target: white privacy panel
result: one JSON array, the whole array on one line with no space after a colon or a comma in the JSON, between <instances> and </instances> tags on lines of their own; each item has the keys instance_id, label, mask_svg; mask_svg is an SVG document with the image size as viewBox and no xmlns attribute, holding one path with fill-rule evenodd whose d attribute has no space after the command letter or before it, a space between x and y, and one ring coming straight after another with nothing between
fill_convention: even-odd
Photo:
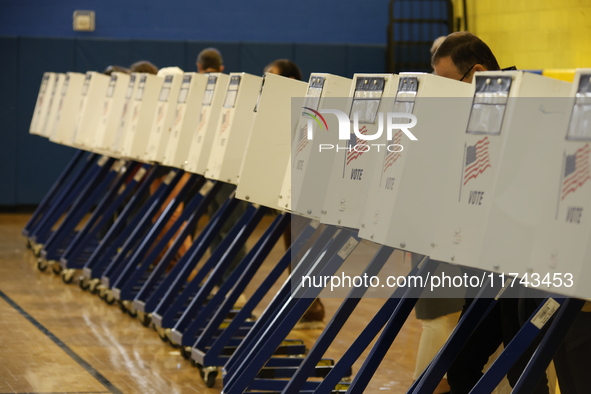
<instances>
[{"instance_id":1,"label":"white privacy panel","mask_svg":"<svg viewBox=\"0 0 591 394\"><path fill-rule=\"evenodd\" d=\"M453 162L446 184L447 188L442 195L444 207L431 257L438 260L491 270L510 272L529 257L531 251L533 235L539 220L537 215L547 208L547 200L533 192L544 182L543 163L543 152L551 148L544 136L551 137L553 125L561 116L560 100L548 100L553 97L567 96L570 88L568 83L529 73L515 72L486 72L477 74L474 80L475 91L469 120L462 138L450 152Z\"/></svg>"},{"instance_id":2,"label":"white privacy panel","mask_svg":"<svg viewBox=\"0 0 591 394\"><path fill-rule=\"evenodd\" d=\"M174 119L181 85L184 75L179 73L168 75L163 75L164 80L161 87L152 123L145 154L145 157L148 161L161 163L163 160L164 153L170 133L170 128Z\"/></svg>"},{"instance_id":3,"label":"white privacy panel","mask_svg":"<svg viewBox=\"0 0 591 394\"><path fill-rule=\"evenodd\" d=\"M135 95L139 82L140 73L132 73L129 77L129 81L125 92L123 108L122 107L121 116L117 124L117 128L113 142L112 151L116 152L119 157L122 153L123 145L131 120L133 112L132 111L135 100Z\"/></svg>"},{"instance_id":4,"label":"white privacy panel","mask_svg":"<svg viewBox=\"0 0 591 394\"><path fill-rule=\"evenodd\" d=\"M184 149L179 153L178 161L180 161L186 171L203 175L208 163L210 151L224 99L229 80L229 75L220 73L209 73L206 87L201 101L200 110L197 115L198 119L196 127L192 130L192 136L188 142L187 146L188 150Z\"/></svg>"},{"instance_id":5,"label":"white privacy panel","mask_svg":"<svg viewBox=\"0 0 591 394\"><path fill-rule=\"evenodd\" d=\"M333 148L320 151L321 146L338 145L338 122L335 116L320 113L327 109L334 109L346 111L347 101L351 87L352 79L324 73L313 73L310 77L304 101L300 106L293 105L291 116L298 122L291 137L290 162L286 169L285 180L280 194L281 198L279 203L283 208L307 217L320 218L329 183L330 176L336 152Z\"/></svg>"},{"instance_id":6,"label":"white privacy panel","mask_svg":"<svg viewBox=\"0 0 591 394\"><path fill-rule=\"evenodd\" d=\"M94 151L114 157L119 155L115 152L114 147L118 129L121 119L126 100L125 97L129 87L130 77L127 73L113 72L110 76L108 86L104 97L96 103L101 111L97 124L97 128L93 137L90 141L90 145ZM131 88L133 91L133 84Z\"/></svg>"},{"instance_id":7,"label":"white privacy panel","mask_svg":"<svg viewBox=\"0 0 591 394\"><path fill-rule=\"evenodd\" d=\"M261 87L262 78L246 73L230 73L230 79L217 125L205 174L207 178L221 181L236 184L245 152L245 147L249 139L255 108Z\"/></svg>"},{"instance_id":8,"label":"white privacy panel","mask_svg":"<svg viewBox=\"0 0 591 394\"><path fill-rule=\"evenodd\" d=\"M54 79L51 85L50 89L47 93L48 106L46 116L45 116L38 120L38 126L39 135L45 137L49 138L53 128L57 114L60 101L61 101L61 94L66 77L66 74L62 73L54 73Z\"/></svg>"},{"instance_id":9,"label":"white privacy panel","mask_svg":"<svg viewBox=\"0 0 591 394\"><path fill-rule=\"evenodd\" d=\"M245 146L246 151L239 175L234 179L238 181L236 194L238 198L277 209L286 210L278 204L278 197L281 192L286 166L289 160L290 144L295 121L291 111L293 101L303 97L306 93L307 86L305 82L267 73L264 78L256 106L255 116L251 123L250 138Z\"/></svg>"},{"instance_id":10,"label":"white privacy panel","mask_svg":"<svg viewBox=\"0 0 591 394\"><path fill-rule=\"evenodd\" d=\"M146 152L147 142L149 138L157 102L164 78L156 75L141 73L136 77L139 79L137 87L134 93L133 101L131 107L131 116L128 127L126 127L121 148L121 156L135 160L146 162L151 161L145 156Z\"/></svg>"},{"instance_id":11,"label":"white privacy panel","mask_svg":"<svg viewBox=\"0 0 591 394\"><path fill-rule=\"evenodd\" d=\"M73 145L81 149L92 150L93 145L92 142L97 131L98 122L101 117L101 108L99 104L104 98L106 94L110 78L103 74L90 71L86 73L82 91L82 96L79 107L77 120L73 135Z\"/></svg>"},{"instance_id":12,"label":"white privacy panel","mask_svg":"<svg viewBox=\"0 0 591 394\"><path fill-rule=\"evenodd\" d=\"M71 145L72 138L75 125L78 118L78 113L80 102L82 95L82 87L85 79L85 75L80 73L68 72L66 75L59 99L56 116L50 134L50 140L57 143L65 145Z\"/></svg>"},{"instance_id":13,"label":"white privacy panel","mask_svg":"<svg viewBox=\"0 0 591 394\"><path fill-rule=\"evenodd\" d=\"M361 224L361 217L365 204L372 175L373 163L377 158L380 152L386 150L386 144L382 147L374 143L376 140L364 139L387 135L387 114L392 112L393 98L396 94L398 86L398 77L394 75L380 74L355 74L345 109L346 121L343 125L339 124L339 135L341 127L346 126L345 134L348 138L344 140L339 140L335 143L341 149L336 149L321 218L322 223L330 224L359 229Z\"/></svg>"},{"instance_id":14,"label":"white privacy panel","mask_svg":"<svg viewBox=\"0 0 591 394\"><path fill-rule=\"evenodd\" d=\"M542 216L540 228L536 233L533 250L526 272L528 280L534 282L538 279L542 287L558 293L580 298L591 299L591 290L588 285L591 274L589 264L591 253L591 173L591 69L581 69L576 72L569 100L565 100L569 107L561 127L554 130L558 140L551 150L544 153L549 171L545 177L545 196L550 207Z\"/></svg>"},{"instance_id":15,"label":"white privacy panel","mask_svg":"<svg viewBox=\"0 0 591 394\"><path fill-rule=\"evenodd\" d=\"M57 81L57 73L45 72L42 78L35 106L29 129L30 134L41 135L41 126L43 125L49 110L49 103L52 89Z\"/></svg>"},{"instance_id":16,"label":"white privacy panel","mask_svg":"<svg viewBox=\"0 0 591 394\"><path fill-rule=\"evenodd\" d=\"M175 114L169 129L165 147L163 154L162 161L166 165L177 168L181 168L184 164L186 160L193 136L198 123L200 110L204 95L208 79L208 75L191 72L184 74L176 101Z\"/></svg>"},{"instance_id":17,"label":"white privacy panel","mask_svg":"<svg viewBox=\"0 0 591 394\"><path fill-rule=\"evenodd\" d=\"M359 234L364 238L383 244L425 255L429 254L442 208L440 196L450 164L449 150L457 144L468 121L473 87L469 84L429 74L419 73L400 73L395 100L390 101L388 111L414 114L418 123L408 130L418 139L413 142L400 128L393 131L392 140L388 141L385 133L373 143L385 145L376 155L371 172L372 177L366 191L367 199L364 206Z\"/></svg>"}]
</instances>

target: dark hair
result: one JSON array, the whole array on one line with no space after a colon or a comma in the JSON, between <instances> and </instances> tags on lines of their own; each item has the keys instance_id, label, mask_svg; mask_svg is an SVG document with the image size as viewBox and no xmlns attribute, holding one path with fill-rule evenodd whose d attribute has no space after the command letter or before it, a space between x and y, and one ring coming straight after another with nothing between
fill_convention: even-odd
<instances>
[{"instance_id":1,"label":"dark hair","mask_svg":"<svg viewBox=\"0 0 591 394\"><path fill-rule=\"evenodd\" d=\"M122 66L114 65L109 65L103 72L103 74L107 75L111 75L114 72L119 72L127 74L131 73L129 72L131 71L127 68Z\"/></svg>"},{"instance_id":2,"label":"dark hair","mask_svg":"<svg viewBox=\"0 0 591 394\"><path fill-rule=\"evenodd\" d=\"M271 68L276 66L279 70L279 75L290 78L293 78L297 80L301 80L302 76L300 71L297 65L293 62L287 59L279 59L272 62L265 67L264 71L267 72Z\"/></svg>"},{"instance_id":3,"label":"dark hair","mask_svg":"<svg viewBox=\"0 0 591 394\"><path fill-rule=\"evenodd\" d=\"M143 60L145 61L139 61L135 63L130 66L130 72L156 74L158 73L158 69L155 65L148 61Z\"/></svg>"},{"instance_id":4,"label":"dark hair","mask_svg":"<svg viewBox=\"0 0 591 394\"><path fill-rule=\"evenodd\" d=\"M219 71L223 63L223 59L220 52L215 48L206 48L199 53L196 62L198 64L200 64L203 70L212 69Z\"/></svg>"},{"instance_id":5,"label":"dark hair","mask_svg":"<svg viewBox=\"0 0 591 394\"><path fill-rule=\"evenodd\" d=\"M452 61L457 68L459 72L463 74L476 64L480 64L488 70L500 70L500 67L494 55L486 43L476 36L468 32L457 32L449 34L432 56L432 65L436 65L441 58L450 56Z\"/></svg>"}]
</instances>

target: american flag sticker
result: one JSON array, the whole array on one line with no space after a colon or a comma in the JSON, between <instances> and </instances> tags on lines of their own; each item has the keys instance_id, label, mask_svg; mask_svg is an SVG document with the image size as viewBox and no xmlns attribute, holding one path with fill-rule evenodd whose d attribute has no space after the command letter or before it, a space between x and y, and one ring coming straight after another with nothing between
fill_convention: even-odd
<instances>
[{"instance_id":1,"label":"american flag sticker","mask_svg":"<svg viewBox=\"0 0 591 394\"><path fill-rule=\"evenodd\" d=\"M590 148L588 143L583 147L578 149L574 154L565 156L564 172L562 186L562 200L569 194L574 192L588 180L591 179L591 172L589 164Z\"/></svg>"},{"instance_id":2,"label":"american flag sticker","mask_svg":"<svg viewBox=\"0 0 591 394\"><path fill-rule=\"evenodd\" d=\"M346 165L348 165L354 160L358 158L369 149L367 142L367 140L363 139L357 137L356 134L352 133L347 143ZM361 134L366 135L368 130L366 126L363 126L359 131Z\"/></svg>"},{"instance_id":3,"label":"american flag sticker","mask_svg":"<svg viewBox=\"0 0 591 394\"><path fill-rule=\"evenodd\" d=\"M305 149L309 142L307 138L307 136L308 128L312 129L312 124L311 119L307 119L307 124L302 127L299 131L299 141L296 147L296 151L295 156L296 156L302 151Z\"/></svg>"},{"instance_id":4,"label":"american flag sticker","mask_svg":"<svg viewBox=\"0 0 591 394\"><path fill-rule=\"evenodd\" d=\"M387 151L387 153L384 160L383 167L383 173L396 162L401 155L401 152L398 151L394 152ZM398 144L399 146L401 142L402 131L399 130L394 136L393 143L394 145Z\"/></svg>"},{"instance_id":5,"label":"american flag sticker","mask_svg":"<svg viewBox=\"0 0 591 394\"><path fill-rule=\"evenodd\" d=\"M488 151L489 141L487 136L473 145L466 146L465 157L465 161L463 183L464 186L472 179L476 178L491 166L489 159L489 153Z\"/></svg>"}]
</instances>

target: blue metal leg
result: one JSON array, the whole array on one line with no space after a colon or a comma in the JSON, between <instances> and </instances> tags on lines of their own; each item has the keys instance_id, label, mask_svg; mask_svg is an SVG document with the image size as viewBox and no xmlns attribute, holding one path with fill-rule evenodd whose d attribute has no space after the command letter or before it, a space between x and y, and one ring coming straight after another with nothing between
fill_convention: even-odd
<instances>
[{"instance_id":1,"label":"blue metal leg","mask_svg":"<svg viewBox=\"0 0 591 394\"><path fill-rule=\"evenodd\" d=\"M73 241L68 247L61 258L62 267L79 269L83 267L87 259L83 258L83 254L88 247L97 239L97 235L107 224L111 219L117 210L138 184L134 178L125 184L129 177L133 174L140 168L147 170L149 166L138 163L130 163L126 166L128 169L119 175L117 180L109 192L97 207L88 222L84 227L76 236Z\"/></svg>"},{"instance_id":2,"label":"blue metal leg","mask_svg":"<svg viewBox=\"0 0 591 394\"><path fill-rule=\"evenodd\" d=\"M112 277L112 288L116 299L123 300L129 300L133 299L131 292L133 288L144 274L149 267L156 259L184 222L197 207L202 198L198 192L205 182L203 177L192 176L184 186L168 205L131 257L131 258L121 265L122 269ZM194 197L185 208L178 219L174 222L169 230L164 234L162 234L165 227L169 222L179 204L185 200L192 190L194 194ZM159 236L161 241L156 242Z\"/></svg>"},{"instance_id":3,"label":"blue metal leg","mask_svg":"<svg viewBox=\"0 0 591 394\"><path fill-rule=\"evenodd\" d=\"M204 307L207 297L222 278L224 273L228 268L238 253L240 248L244 245L268 209L262 206L256 209L251 206L247 210L236 225L232 229L230 233L225 237L224 241L229 238L232 242L227 246L222 247L223 240L218 249L223 248L225 252L197 294L191 301L172 331L172 340L177 343L183 346L190 346L194 343L196 334L203 319L200 319L200 311ZM225 289L220 288L217 292L221 294L218 298L226 296L223 291L229 289L227 285ZM240 270L242 264L247 263L246 257L233 271Z\"/></svg>"},{"instance_id":4,"label":"blue metal leg","mask_svg":"<svg viewBox=\"0 0 591 394\"><path fill-rule=\"evenodd\" d=\"M312 376L318 363L346 322L367 290L367 288L361 287L357 288L353 288L345 300L324 330L292 378L283 391L283 393L298 393L308 378ZM394 249L386 246L382 246L367 267L364 272L367 276L374 276L378 274L392 253Z\"/></svg>"},{"instance_id":5,"label":"blue metal leg","mask_svg":"<svg viewBox=\"0 0 591 394\"><path fill-rule=\"evenodd\" d=\"M83 268L83 276L88 279L97 279L101 277L105 267L115 255L118 248L123 244L134 227L139 221L143 213L148 209L149 205L145 204L134 217L135 208L141 204L140 201L145 195L149 193L150 186L156 178L158 174L159 166L155 164L146 174L140 169L134 178L134 182L139 182L139 186L123 210L89 258ZM157 191L154 197L160 192ZM128 230L126 235L124 230Z\"/></svg>"},{"instance_id":6,"label":"blue metal leg","mask_svg":"<svg viewBox=\"0 0 591 394\"><path fill-rule=\"evenodd\" d=\"M248 388L259 371L271 357L277 347L288 334L321 291L321 288L304 288L300 282L293 296L288 301L257 342L251 349L247 361L238 368L238 372L227 379L227 390L224 389L223 393L242 393ZM311 275L330 276L342 265L344 258L339 255L339 251L350 242L359 242L359 238L350 231L343 230L337 235L329 253L318 259L310 271Z\"/></svg>"},{"instance_id":7,"label":"blue metal leg","mask_svg":"<svg viewBox=\"0 0 591 394\"><path fill-rule=\"evenodd\" d=\"M86 152L82 150L77 150L72 158L50 189L27 222L22 231L23 235L28 237L32 230L46 213L51 205L55 203L55 199L59 194L60 190L67 185L67 178L75 176L73 173L76 167Z\"/></svg>"},{"instance_id":8,"label":"blue metal leg","mask_svg":"<svg viewBox=\"0 0 591 394\"><path fill-rule=\"evenodd\" d=\"M51 229L60 218L69 208L71 204L79 195L81 191L87 183L92 181L96 173L100 168L98 164L104 157L100 158L95 153L87 157L86 161L83 165L82 170L78 172L71 178L66 186L61 191L48 210L35 227L31 230L30 237L32 241L41 244L45 242L51 233Z\"/></svg>"},{"instance_id":9,"label":"blue metal leg","mask_svg":"<svg viewBox=\"0 0 591 394\"><path fill-rule=\"evenodd\" d=\"M584 300L568 298L564 300L563 304L535 353L514 388L513 393L518 394L532 393L540 378L545 372L545 370L571 327L584 304Z\"/></svg>"},{"instance_id":10,"label":"blue metal leg","mask_svg":"<svg viewBox=\"0 0 591 394\"><path fill-rule=\"evenodd\" d=\"M152 219L180 180L183 174L183 171L172 171L170 183L163 182L154 194L135 216L132 224L128 225L129 231L124 230L120 236L124 236L126 240L118 253L105 269L101 278L103 285L110 289L111 277L116 280L118 271L122 268L127 256L141 241L146 231L152 224Z\"/></svg>"},{"instance_id":11,"label":"blue metal leg","mask_svg":"<svg viewBox=\"0 0 591 394\"><path fill-rule=\"evenodd\" d=\"M327 254L334 242L334 237L338 230L335 226L330 226L323 229L318 238L309 248L292 272L290 276L284 283L279 291L246 336L241 344L224 366L227 379L239 372L240 366L245 363L252 348L263 334L289 299L292 291L292 280L308 273L313 263L319 256ZM290 258L296 253L291 253Z\"/></svg>"},{"instance_id":12,"label":"blue metal leg","mask_svg":"<svg viewBox=\"0 0 591 394\"><path fill-rule=\"evenodd\" d=\"M203 256L214 238L227 220L239 201L230 197L214 215L201 234L195 241L191 248L173 269L167 278L146 301L145 312L153 311L152 320L156 327L173 328L177 314L181 312L184 304L188 302L188 298L193 297L198 291L201 283L215 266L223 254L224 249L218 247L211 256L199 270L193 279L189 283L187 280L192 271Z\"/></svg>"},{"instance_id":13,"label":"blue metal leg","mask_svg":"<svg viewBox=\"0 0 591 394\"><path fill-rule=\"evenodd\" d=\"M213 329L218 326L223 318L235 301L235 297L225 301L220 308L220 312L212 319L193 347L192 352L192 358L198 363L204 366L223 366L227 358L221 358L224 347L227 346L231 338L235 335L239 328L250 316L254 309L268 292L273 284L278 280L280 276L287 268L290 263L292 253L297 253L303 248L305 243L311 238L318 228L315 226L308 225L298 237L290 248L274 268L258 287L243 307L224 330L218 336L213 343L209 342ZM242 291L239 283L235 292Z\"/></svg>"},{"instance_id":14,"label":"blue metal leg","mask_svg":"<svg viewBox=\"0 0 591 394\"><path fill-rule=\"evenodd\" d=\"M453 362L472 333L497 302L495 296L499 289L492 287L489 280L487 280L460 320L445 344L433 359L428 367L411 387L407 393L422 393L433 392Z\"/></svg>"},{"instance_id":15,"label":"blue metal leg","mask_svg":"<svg viewBox=\"0 0 591 394\"><path fill-rule=\"evenodd\" d=\"M112 166L115 160L109 158L104 164L97 169L96 175L93 180L82 190L59 226L48 238L44 245L41 254L46 260L59 260L64 250L64 241L71 237L76 227L90 210L93 204L104 194L112 180L116 177L118 171L113 170Z\"/></svg>"},{"instance_id":16,"label":"blue metal leg","mask_svg":"<svg viewBox=\"0 0 591 394\"><path fill-rule=\"evenodd\" d=\"M172 280L169 279L171 275L176 275L179 271L176 266L186 264L184 258L192 254L199 241L195 240L190 247L174 266L169 276L165 274L166 269L178 251L188 235L192 234L193 230L202 216L206 211L208 206L220 187L219 181L202 197L197 208L191 214L186 224L172 246L166 252L161 260L154 269L135 297L133 302L136 309L139 307L141 312L151 313L153 309L147 309L146 301L154 291L162 277L166 275L165 282L169 280L168 284L161 283L166 288L172 284ZM208 231L204 228L203 233ZM212 218L209 222L216 220ZM188 208L187 212L192 212Z\"/></svg>"},{"instance_id":17,"label":"blue metal leg","mask_svg":"<svg viewBox=\"0 0 591 394\"><path fill-rule=\"evenodd\" d=\"M199 328L203 330L193 346L194 348L197 343L210 343L214 335L219 329L220 325L231 310L234 304L250 282L277 241L284 232L290 221L290 214L280 214L268 228L264 235L259 239L257 243L251 250L238 267L236 267L228 279L223 283L218 292L204 307L194 320L202 322ZM182 338L185 338L190 332L186 331ZM227 297L223 296L227 293Z\"/></svg>"}]
</instances>

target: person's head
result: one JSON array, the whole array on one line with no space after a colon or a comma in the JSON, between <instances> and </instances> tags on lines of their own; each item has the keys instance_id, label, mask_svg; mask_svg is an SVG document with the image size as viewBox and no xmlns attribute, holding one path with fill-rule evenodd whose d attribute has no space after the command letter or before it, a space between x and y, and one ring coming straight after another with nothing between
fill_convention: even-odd
<instances>
[{"instance_id":1,"label":"person's head","mask_svg":"<svg viewBox=\"0 0 591 394\"><path fill-rule=\"evenodd\" d=\"M224 68L223 61L221 54L217 49L213 48L206 48L199 53L196 62L197 69L199 73L219 72L223 72Z\"/></svg>"},{"instance_id":2,"label":"person's head","mask_svg":"<svg viewBox=\"0 0 591 394\"><path fill-rule=\"evenodd\" d=\"M275 74L294 79L301 80L302 76L300 71L297 65L293 62L287 59L279 59L272 62L265 67L264 72Z\"/></svg>"},{"instance_id":3,"label":"person's head","mask_svg":"<svg viewBox=\"0 0 591 394\"><path fill-rule=\"evenodd\" d=\"M430 52L431 56L432 56L446 38L446 36L440 36L434 40L430 49Z\"/></svg>"},{"instance_id":4,"label":"person's head","mask_svg":"<svg viewBox=\"0 0 591 394\"><path fill-rule=\"evenodd\" d=\"M468 32L456 32L447 36L433 55L431 61L435 74L460 81L471 83L475 71L500 70L499 64L489 47L480 39L474 35Z\"/></svg>"},{"instance_id":5,"label":"person's head","mask_svg":"<svg viewBox=\"0 0 591 394\"><path fill-rule=\"evenodd\" d=\"M143 60L132 64L130 67L130 72L145 73L154 74L155 76L158 72L158 67L157 67L152 63L148 61Z\"/></svg>"},{"instance_id":6,"label":"person's head","mask_svg":"<svg viewBox=\"0 0 591 394\"><path fill-rule=\"evenodd\" d=\"M109 76L114 72L118 72L128 74L130 73L130 70L127 68L121 66L115 65L109 65L102 73Z\"/></svg>"}]
</instances>

